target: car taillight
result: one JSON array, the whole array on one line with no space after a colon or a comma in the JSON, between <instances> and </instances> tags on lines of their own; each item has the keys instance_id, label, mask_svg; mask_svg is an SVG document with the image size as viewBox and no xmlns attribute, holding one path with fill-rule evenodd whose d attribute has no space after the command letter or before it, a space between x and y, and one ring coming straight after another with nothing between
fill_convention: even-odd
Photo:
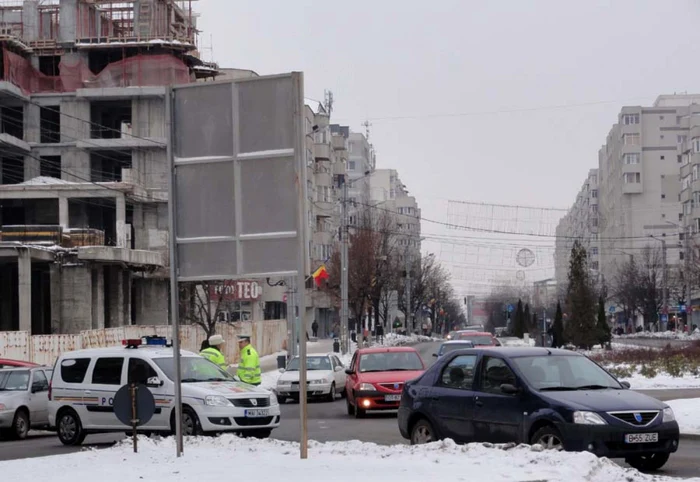
<instances>
[{"instance_id":1,"label":"car taillight","mask_svg":"<svg viewBox=\"0 0 700 482\"><path fill-rule=\"evenodd\" d=\"M52 381L49 382L48 391L48 400L51 401L52 399Z\"/></svg>"}]
</instances>

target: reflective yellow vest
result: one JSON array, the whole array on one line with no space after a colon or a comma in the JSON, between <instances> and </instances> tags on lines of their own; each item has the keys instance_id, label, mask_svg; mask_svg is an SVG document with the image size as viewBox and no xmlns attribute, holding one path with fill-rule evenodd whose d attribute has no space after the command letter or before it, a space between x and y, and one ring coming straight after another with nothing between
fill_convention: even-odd
<instances>
[{"instance_id":1,"label":"reflective yellow vest","mask_svg":"<svg viewBox=\"0 0 700 482\"><path fill-rule=\"evenodd\" d=\"M217 365L226 371L227 365L224 355L217 349L213 347L209 347L201 351L199 355L207 359L213 363Z\"/></svg>"},{"instance_id":2,"label":"reflective yellow vest","mask_svg":"<svg viewBox=\"0 0 700 482\"><path fill-rule=\"evenodd\" d=\"M254 385L258 385L262 382L261 375L261 371L259 357L257 352L251 345L247 345L241 352L240 362L238 366L237 375L242 382Z\"/></svg>"}]
</instances>

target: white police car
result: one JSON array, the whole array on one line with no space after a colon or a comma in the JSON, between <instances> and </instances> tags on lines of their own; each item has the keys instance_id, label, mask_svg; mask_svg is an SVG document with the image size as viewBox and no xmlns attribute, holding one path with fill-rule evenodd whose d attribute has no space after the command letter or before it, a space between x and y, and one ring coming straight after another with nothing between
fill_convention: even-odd
<instances>
[{"instance_id":1,"label":"white police car","mask_svg":"<svg viewBox=\"0 0 700 482\"><path fill-rule=\"evenodd\" d=\"M147 337L140 340L123 340L123 347L89 349L64 353L56 361L49 389L49 425L57 431L60 441L66 445L80 445L89 433L122 432L132 429L119 421L113 409L113 399L119 388L133 381L147 385L155 400L156 412L148 423L138 428L139 433L174 433L175 410L174 395L174 366L173 349L167 346L164 338ZM181 351L182 396L183 400L183 435L197 435L205 433L239 432L259 437L267 437L280 424L280 409L275 393L237 381L228 373L199 355L191 352Z\"/></svg>"}]
</instances>

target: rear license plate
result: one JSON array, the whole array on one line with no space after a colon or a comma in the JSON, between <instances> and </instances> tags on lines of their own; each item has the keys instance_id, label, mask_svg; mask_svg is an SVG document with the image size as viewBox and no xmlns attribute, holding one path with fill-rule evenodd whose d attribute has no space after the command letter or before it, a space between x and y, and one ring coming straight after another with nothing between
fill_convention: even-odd
<instances>
[{"instance_id":1,"label":"rear license plate","mask_svg":"<svg viewBox=\"0 0 700 482\"><path fill-rule=\"evenodd\" d=\"M625 434L625 442L630 444L635 443L654 443L658 442L658 433L643 433L639 434Z\"/></svg>"},{"instance_id":2,"label":"rear license plate","mask_svg":"<svg viewBox=\"0 0 700 482\"><path fill-rule=\"evenodd\" d=\"M398 395L385 395L385 401L389 402L393 402L400 401L401 399L401 395L397 394Z\"/></svg>"},{"instance_id":3,"label":"rear license plate","mask_svg":"<svg viewBox=\"0 0 700 482\"><path fill-rule=\"evenodd\" d=\"M246 410L245 411L245 417L252 418L268 417L269 415L269 409L248 409Z\"/></svg>"}]
</instances>

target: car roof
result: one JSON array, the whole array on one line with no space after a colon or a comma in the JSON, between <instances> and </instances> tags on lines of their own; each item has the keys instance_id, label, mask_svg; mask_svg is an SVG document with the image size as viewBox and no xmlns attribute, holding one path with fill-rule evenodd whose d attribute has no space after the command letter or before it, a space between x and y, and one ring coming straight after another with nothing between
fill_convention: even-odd
<instances>
[{"instance_id":1,"label":"car roof","mask_svg":"<svg viewBox=\"0 0 700 482\"><path fill-rule=\"evenodd\" d=\"M500 347L496 346L490 347L483 346L481 347L453 351L451 354L456 353L491 353L500 355L504 358L516 358L534 356L545 356L549 355L556 356L575 356L582 357L583 355L577 352L569 350L561 349L538 347L514 347L504 346Z\"/></svg>"},{"instance_id":2,"label":"car roof","mask_svg":"<svg viewBox=\"0 0 700 482\"><path fill-rule=\"evenodd\" d=\"M463 330L458 333L476 336L493 336L492 334L488 332L484 332L467 330Z\"/></svg>"},{"instance_id":3,"label":"car roof","mask_svg":"<svg viewBox=\"0 0 700 482\"><path fill-rule=\"evenodd\" d=\"M455 344L457 344L474 343L470 340L450 340L442 343L442 345Z\"/></svg>"},{"instance_id":4,"label":"car roof","mask_svg":"<svg viewBox=\"0 0 700 482\"><path fill-rule=\"evenodd\" d=\"M25 371L29 370L30 371L39 369L42 370L52 370L52 368L47 366L42 366L38 365L36 366L29 366L23 367L25 366L7 367L0 367L0 372L7 371Z\"/></svg>"},{"instance_id":5,"label":"car roof","mask_svg":"<svg viewBox=\"0 0 700 482\"><path fill-rule=\"evenodd\" d=\"M89 357L128 356L138 355L143 358L161 358L173 356L173 347L153 346L143 346L136 348L127 348L123 346L84 349L63 353L59 359L82 357ZM179 350L182 357L198 357L198 354L184 350Z\"/></svg>"},{"instance_id":6,"label":"car roof","mask_svg":"<svg viewBox=\"0 0 700 482\"><path fill-rule=\"evenodd\" d=\"M383 353L409 352L413 352L417 353L417 350L415 348L406 346L398 346L394 347L377 347L363 348L356 350L360 354Z\"/></svg>"},{"instance_id":7,"label":"car roof","mask_svg":"<svg viewBox=\"0 0 700 482\"><path fill-rule=\"evenodd\" d=\"M40 365L35 363L22 360L11 359L7 358L0 358L0 365L8 364L12 364L18 367L39 367Z\"/></svg>"}]
</instances>

